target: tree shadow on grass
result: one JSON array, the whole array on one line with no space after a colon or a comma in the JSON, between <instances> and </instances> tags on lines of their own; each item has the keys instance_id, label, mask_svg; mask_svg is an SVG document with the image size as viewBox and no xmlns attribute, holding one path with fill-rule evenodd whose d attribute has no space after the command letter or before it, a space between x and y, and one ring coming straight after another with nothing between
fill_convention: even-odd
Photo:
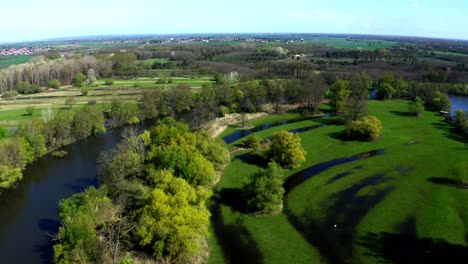
<instances>
[{"instance_id":1,"label":"tree shadow on grass","mask_svg":"<svg viewBox=\"0 0 468 264\"><path fill-rule=\"evenodd\" d=\"M250 153L241 154L236 156L235 159L239 159L248 164L255 165L264 168L266 168L269 162L269 159L262 155L258 153L254 152L248 152Z\"/></svg>"},{"instance_id":2,"label":"tree shadow on grass","mask_svg":"<svg viewBox=\"0 0 468 264\"><path fill-rule=\"evenodd\" d=\"M461 184L459 181L445 177L431 177L426 180L432 183L442 185L459 188L464 189L468 189L468 186Z\"/></svg>"},{"instance_id":3,"label":"tree shadow on grass","mask_svg":"<svg viewBox=\"0 0 468 264\"><path fill-rule=\"evenodd\" d=\"M415 116L410 113L406 111L401 111L393 110L389 112L398 116L405 117L410 117Z\"/></svg>"},{"instance_id":4,"label":"tree shadow on grass","mask_svg":"<svg viewBox=\"0 0 468 264\"><path fill-rule=\"evenodd\" d=\"M215 194L214 199L216 203L225 205L229 207L234 211L240 212L243 213L248 213L247 208L247 204L244 196L241 189L233 188L223 188Z\"/></svg>"},{"instance_id":5,"label":"tree shadow on grass","mask_svg":"<svg viewBox=\"0 0 468 264\"><path fill-rule=\"evenodd\" d=\"M361 236L357 239L357 244L367 250L367 255L379 258L381 263L394 263L398 264L409 263L465 263L468 259L468 248L461 245L451 244L444 240L427 238L419 239L413 236L409 235L393 234L385 232L379 233L371 233Z\"/></svg>"},{"instance_id":6,"label":"tree shadow on grass","mask_svg":"<svg viewBox=\"0 0 468 264\"><path fill-rule=\"evenodd\" d=\"M334 202L326 211L326 215L321 219L316 219L314 212L308 211L303 215L299 217L294 215L288 208L287 202L285 208L285 212L290 222L297 230L301 232L308 242L317 247L322 255L331 263L352 263L353 259L352 251L356 227L369 210L381 201L394 188L390 187L374 191L367 195L357 195L361 190L369 186L375 186L387 180L384 174L376 174L341 192L331 197Z\"/></svg>"},{"instance_id":7,"label":"tree shadow on grass","mask_svg":"<svg viewBox=\"0 0 468 264\"><path fill-rule=\"evenodd\" d=\"M461 134L455 130L453 126L449 123L444 121L439 121L441 122L436 122L431 124L436 128L443 130L445 130L444 131L443 135L448 138L465 144L468 148L468 137Z\"/></svg>"},{"instance_id":8,"label":"tree shadow on grass","mask_svg":"<svg viewBox=\"0 0 468 264\"><path fill-rule=\"evenodd\" d=\"M264 263L262 252L258 249L257 243L249 232L244 226L242 221L238 220L235 224L225 224L222 216L221 207L216 201L210 209L212 215L211 217L211 221L216 237L216 239L222 250L224 259L226 263Z\"/></svg>"}]
</instances>

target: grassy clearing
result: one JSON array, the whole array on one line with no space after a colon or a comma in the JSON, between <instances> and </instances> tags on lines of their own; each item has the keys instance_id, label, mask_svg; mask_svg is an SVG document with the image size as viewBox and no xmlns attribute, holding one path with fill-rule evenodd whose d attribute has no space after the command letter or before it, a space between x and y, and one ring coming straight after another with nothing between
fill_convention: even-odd
<instances>
[{"instance_id":1,"label":"grassy clearing","mask_svg":"<svg viewBox=\"0 0 468 264\"><path fill-rule=\"evenodd\" d=\"M360 239L371 233L413 234L418 238L444 239L453 244L466 245L465 235L468 231L468 204L463 202L468 199L468 191L445 184L437 184L429 181L434 178L454 180L451 172L454 164L468 159L466 141L451 133L450 126L434 113L426 112L424 119L417 119L406 115L408 101L369 101L369 112L381 119L385 129L379 142L358 142L341 140L342 126L330 125L300 134L307 153L307 160L302 167L286 173L290 175L312 165L377 149L385 149L384 155L333 167L313 177L295 189L288 195L286 212L298 221L295 229L285 214L273 217L252 217L232 210L228 205L221 205L222 221L229 223L240 223L239 230L247 230L251 241L247 248L257 248L256 254L262 256L265 263L311 263L334 262L338 259L346 259L351 262L374 263L379 261L368 255L369 248L357 246L354 239ZM219 194L224 189L238 189L258 167L236 158L226 170L217 188ZM266 137L277 130L309 125L315 121L303 121L258 132L259 136ZM210 263L223 263L222 246L213 238L213 250ZM267 119L258 119L257 124ZM403 245L389 245L396 248Z\"/></svg>"},{"instance_id":2,"label":"grassy clearing","mask_svg":"<svg viewBox=\"0 0 468 264\"><path fill-rule=\"evenodd\" d=\"M151 65L155 63L156 62L164 64L169 62L170 60L166 58L153 58L155 59L150 59L142 61L146 64Z\"/></svg>"}]
</instances>

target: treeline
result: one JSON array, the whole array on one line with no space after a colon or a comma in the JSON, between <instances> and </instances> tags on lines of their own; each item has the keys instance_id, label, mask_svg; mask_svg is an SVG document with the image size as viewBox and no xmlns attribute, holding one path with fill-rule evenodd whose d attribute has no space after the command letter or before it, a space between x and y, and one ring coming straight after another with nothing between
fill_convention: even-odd
<instances>
[{"instance_id":1,"label":"treeline","mask_svg":"<svg viewBox=\"0 0 468 264\"><path fill-rule=\"evenodd\" d=\"M211 189L216 179L217 172L229 162L229 153L223 142L213 139L207 134L190 132L188 125L177 122L170 118L162 121L154 128L139 135L135 130L128 130L123 134L124 139L111 153L103 154L100 159L101 167L99 174L101 185L97 190L93 187L60 202L60 216L63 224L57 235L58 243L54 247L55 259L56 263L73 263L77 262L96 263L137 263L153 260L163 263L204 263L208 260L209 250L207 239L210 214L204 202L211 196Z\"/></svg>"}]
</instances>

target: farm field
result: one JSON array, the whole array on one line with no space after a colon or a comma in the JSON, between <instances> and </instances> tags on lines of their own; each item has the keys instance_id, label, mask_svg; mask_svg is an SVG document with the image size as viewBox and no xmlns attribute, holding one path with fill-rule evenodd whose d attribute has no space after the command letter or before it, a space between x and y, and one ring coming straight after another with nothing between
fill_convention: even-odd
<instances>
[{"instance_id":1,"label":"farm field","mask_svg":"<svg viewBox=\"0 0 468 264\"><path fill-rule=\"evenodd\" d=\"M396 44L395 42L379 40L358 40L354 39L350 40L346 38L330 37L312 37L303 39L307 42L326 45L339 49L357 49L374 50L380 48L390 48Z\"/></svg>"},{"instance_id":2,"label":"farm field","mask_svg":"<svg viewBox=\"0 0 468 264\"><path fill-rule=\"evenodd\" d=\"M460 202L468 200L468 190L457 187L452 171L454 165L468 158L466 146L468 142L452 132L450 125L435 113L426 111L423 119L417 119L406 114L408 101L403 100L369 101L369 113L378 117L382 122L384 129L381 139L376 142L345 141L342 136L343 126L333 124L333 118L301 121L264 130L257 133L263 139L278 130L289 130L324 123L328 125L299 134L307 154L307 160L300 168L284 172L288 177L314 165L309 171L312 177L290 191L285 199L285 208L282 214L270 217L255 217L244 213L232 202L250 176L260 168L254 153L240 153L236 154L222 176L212 200L212 230L210 263L237 263L248 262L279 263L378 263L383 261L406 263L408 255L416 263L422 263L445 256L455 255L468 249L465 235L468 231L468 204ZM276 121L278 117L267 117L252 121L254 125ZM339 159L370 152L374 154L362 154L359 159L340 163ZM222 137L235 129L231 128ZM285 118L294 117L289 113Z\"/></svg>"},{"instance_id":3,"label":"farm field","mask_svg":"<svg viewBox=\"0 0 468 264\"><path fill-rule=\"evenodd\" d=\"M18 56L0 56L0 69L2 68L6 68L12 65L20 64L28 62L34 56L26 55L22 55Z\"/></svg>"},{"instance_id":4,"label":"farm field","mask_svg":"<svg viewBox=\"0 0 468 264\"><path fill-rule=\"evenodd\" d=\"M81 88L67 87L52 91L29 95L19 95L13 99L6 100L0 98L0 126L8 126L12 127L16 126L18 122L30 119L34 117L40 117L41 109L50 107L55 109L68 108L65 104L67 98L73 97L76 102L73 107L86 104L91 101L96 101L96 104L103 105L109 104L114 100L128 101L137 100L146 92L151 89L155 89L168 88L182 84L185 84L195 89L201 88L204 83L210 85L214 82L212 76L199 76L194 78L176 77L172 77L172 83L160 84L155 83L160 78L138 78L127 80L115 80L113 85L105 85L103 80L97 80L94 84L85 86L88 90L87 96L81 96ZM35 112L31 116L25 111L27 107L34 107Z\"/></svg>"}]
</instances>

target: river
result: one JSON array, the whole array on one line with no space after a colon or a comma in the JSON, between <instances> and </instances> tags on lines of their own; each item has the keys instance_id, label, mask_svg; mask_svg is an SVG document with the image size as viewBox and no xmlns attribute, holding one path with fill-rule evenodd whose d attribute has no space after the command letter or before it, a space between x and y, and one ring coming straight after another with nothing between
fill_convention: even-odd
<instances>
[{"instance_id":1,"label":"river","mask_svg":"<svg viewBox=\"0 0 468 264\"><path fill-rule=\"evenodd\" d=\"M60 225L58 213L58 204L60 200L82 191L92 185L98 185L96 160L101 152L109 150L116 146L121 139L121 134L124 128L116 128L104 134L79 141L64 148L69 154L63 158L58 159L48 155L30 164L24 171L24 178L15 189L9 190L0 197L0 249L1 263L51 263L53 258L52 239L48 234L56 233ZM151 121L141 124L140 129L149 127L155 123Z\"/></svg>"},{"instance_id":2,"label":"river","mask_svg":"<svg viewBox=\"0 0 468 264\"><path fill-rule=\"evenodd\" d=\"M452 105L452 109L451 107L452 113L453 114L454 114L456 110L461 109L468 111L468 96L452 94L448 94L449 99L450 98Z\"/></svg>"}]
</instances>

